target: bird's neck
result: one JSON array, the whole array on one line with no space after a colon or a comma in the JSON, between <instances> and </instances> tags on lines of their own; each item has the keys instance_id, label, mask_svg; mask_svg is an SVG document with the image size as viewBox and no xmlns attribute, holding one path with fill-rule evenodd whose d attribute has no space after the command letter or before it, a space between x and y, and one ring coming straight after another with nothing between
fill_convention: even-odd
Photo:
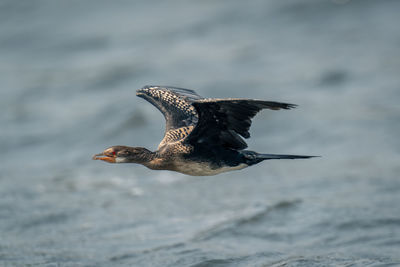
<instances>
[{"instance_id":1,"label":"bird's neck","mask_svg":"<svg viewBox=\"0 0 400 267\"><path fill-rule=\"evenodd\" d=\"M170 169L170 162L168 158L161 154L157 151L153 152L149 151L149 153L145 156L147 157L147 161L143 162L142 164L147 167L154 170L163 170Z\"/></svg>"},{"instance_id":2,"label":"bird's neck","mask_svg":"<svg viewBox=\"0 0 400 267\"><path fill-rule=\"evenodd\" d=\"M153 160L157 157L157 153L155 152L149 151L151 150L144 149L140 156L140 163L144 165L145 165Z\"/></svg>"}]
</instances>

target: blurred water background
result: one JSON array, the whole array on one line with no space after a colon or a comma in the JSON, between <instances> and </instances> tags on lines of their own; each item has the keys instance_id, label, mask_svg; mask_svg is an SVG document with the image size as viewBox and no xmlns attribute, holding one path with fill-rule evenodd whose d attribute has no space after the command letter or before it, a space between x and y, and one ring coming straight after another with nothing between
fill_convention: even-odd
<instances>
[{"instance_id":1,"label":"blurred water background","mask_svg":"<svg viewBox=\"0 0 400 267\"><path fill-rule=\"evenodd\" d=\"M400 30L400 1L381 0L193 1L79 1L13 1L1 0L0 5L0 242L0 266L400 266ZM211 177L192 177L166 171L156 172L134 164L113 165L91 160L91 156L109 146L122 144L156 149L164 130L164 118L154 107L135 96L135 90L146 84L160 84L190 88L207 97L245 97L294 103L300 106L292 111L263 111L254 120L248 147L260 152L322 155L317 159L290 161L269 161L247 169Z\"/></svg>"}]
</instances>

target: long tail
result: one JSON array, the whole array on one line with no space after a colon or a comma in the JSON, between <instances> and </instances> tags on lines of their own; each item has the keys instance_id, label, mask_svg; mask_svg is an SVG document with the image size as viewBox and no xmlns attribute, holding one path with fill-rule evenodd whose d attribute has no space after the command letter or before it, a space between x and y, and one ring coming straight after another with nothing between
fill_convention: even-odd
<instances>
[{"instance_id":1,"label":"long tail","mask_svg":"<svg viewBox=\"0 0 400 267\"><path fill-rule=\"evenodd\" d=\"M251 165L253 165L265 160L276 159L305 159L309 158L318 157L318 156L298 155L275 154L263 154L252 151L242 151L243 154L246 161L246 164Z\"/></svg>"},{"instance_id":2,"label":"long tail","mask_svg":"<svg viewBox=\"0 0 400 267\"><path fill-rule=\"evenodd\" d=\"M258 158L260 158L264 160L275 159L299 159L312 158L317 156L298 155L293 155L275 154L258 154Z\"/></svg>"}]
</instances>

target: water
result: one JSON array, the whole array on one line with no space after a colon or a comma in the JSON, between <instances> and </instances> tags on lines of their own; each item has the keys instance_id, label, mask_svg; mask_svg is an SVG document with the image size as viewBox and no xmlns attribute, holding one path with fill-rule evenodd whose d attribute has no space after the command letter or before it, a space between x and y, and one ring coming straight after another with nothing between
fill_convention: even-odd
<instances>
[{"instance_id":1,"label":"water","mask_svg":"<svg viewBox=\"0 0 400 267\"><path fill-rule=\"evenodd\" d=\"M0 145L2 153L0 168L0 265L5 266L400 266L400 144L399 140L400 120L400 62L399 1L354 0L350 1L178 1L0 1ZM297 110L260 113L254 120L249 147L260 152L321 155L321 158L292 161L269 161L247 169L211 177L192 177L174 173L150 171L139 165L113 165L91 160L91 156L109 146L120 144L156 148L163 135L164 123L162 115L153 107L135 96L134 90L146 84L164 84L196 89L199 94L208 97L246 97L299 103Z\"/></svg>"}]
</instances>

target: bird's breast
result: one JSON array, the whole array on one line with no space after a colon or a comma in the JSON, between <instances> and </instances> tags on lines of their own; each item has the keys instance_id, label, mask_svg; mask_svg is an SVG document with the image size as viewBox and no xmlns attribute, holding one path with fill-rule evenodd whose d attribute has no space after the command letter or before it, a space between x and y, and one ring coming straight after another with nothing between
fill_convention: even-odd
<instances>
[{"instance_id":1,"label":"bird's breast","mask_svg":"<svg viewBox=\"0 0 400 267\"><path fill-rule=\"evenodd\" d=\"M205 162L185 161L181 161L183 162L175 162L174 165L174 169L172 170L189 175L196 176L210 176L218 174L229 171L238 170L242 169L249 166L246 164L242 163L236 166L225 166L217 167L212 165L212 164Z\"/></svg>"}]
</instances>

